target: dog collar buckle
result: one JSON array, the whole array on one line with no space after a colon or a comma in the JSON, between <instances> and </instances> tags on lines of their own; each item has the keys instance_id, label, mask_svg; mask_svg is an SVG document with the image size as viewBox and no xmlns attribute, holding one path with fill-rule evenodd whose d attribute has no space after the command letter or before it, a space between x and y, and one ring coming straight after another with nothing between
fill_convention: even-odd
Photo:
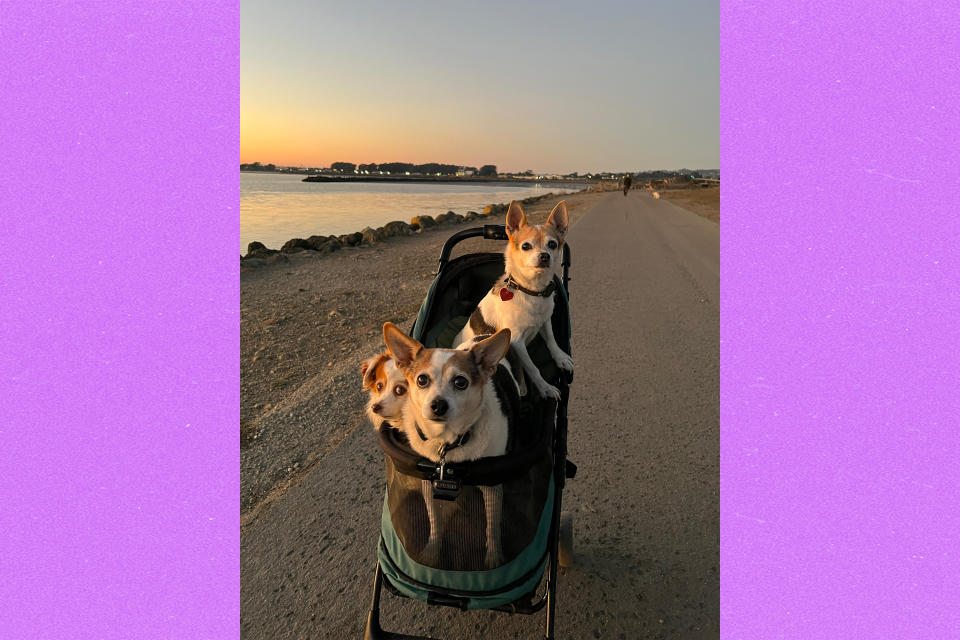
<instances>
[{"instance_id":1,"label":"dog collar buckle","mask_svg":"<svg viewBox=\"0 0 960 640\"><path fill-rule=\"evenodd\" d=\"M458 497L461 487L460 481L447 477L453 475L452 470L447 470L445 464L446 443L440 445L438 452L440 457L439 464L436 470L438 475L433 480L433 495L434 499L453 501Z\"/></svg>"},{"instance_id":2,"label":"dog collar buckle","mask_svg":"<svg viewBox=\"0 0 960 640\"><path fill-rule=\"evenodd\" d=\"M516 289L528 295L538 297L549 297L553 292L556 286L554 281L551 281L544 289L539 291L528 289L517 282L513 277L514 276L508 274L505 282L507 286L513 289ZM503 298L502 291L501 293L501 298ZM512 297L512 292L509 296Z\"/></svg>"}]
</instances>

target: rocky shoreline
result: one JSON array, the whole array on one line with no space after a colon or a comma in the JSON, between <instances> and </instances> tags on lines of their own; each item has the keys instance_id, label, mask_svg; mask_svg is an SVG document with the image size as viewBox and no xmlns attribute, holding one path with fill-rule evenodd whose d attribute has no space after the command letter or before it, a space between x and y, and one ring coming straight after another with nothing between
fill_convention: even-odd
<instances>
[{"instance_id":1,"label":"rocky shoreline","mask_svg":"<svg viewBox=\"0 0 960 640\"><path fill-rule=\"evenodd\" d=\"M241 270L249 270L272 264L285 264L289 262L288 254L303 253L309 256L319 256L328 255L347 247L368 247L397 236L407 236L483 219L488 219L505 213L509 205L504 203L486 205L482 212L470 211L463 215L450 211L435 217L428 215L414 216L409 223L397 220L376 228L367 227L360 231L336 236L313 235L307 238L293 238L284 243L279 250L266 247L263 243L255 241L248 244L247 254L241 257ZM561 198L551 192L540 196L533 196L520 201L525 207L549 198Z\"/></svg>"}]
</instances>

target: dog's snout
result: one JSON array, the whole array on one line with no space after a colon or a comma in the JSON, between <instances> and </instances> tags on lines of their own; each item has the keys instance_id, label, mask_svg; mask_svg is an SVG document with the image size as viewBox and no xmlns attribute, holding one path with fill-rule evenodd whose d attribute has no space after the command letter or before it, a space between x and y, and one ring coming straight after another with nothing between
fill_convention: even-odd
<instances>
[{"instance_id":1,"label":"dog's snout","mask_svg":"<svg viewBox=\"0 0 960 640\"><path fill-rule=\"evenodd\" d=\"M382 405L378 403L376 403L371 406L371 410L376 414L380 414L382 410Z\"/></svg>"},{"instance_id":2,"label":"dog's snout","mask_svg":"<svg viewBox=\"0 0 960 640\"><path fill-rule=\"evenodd\" d=\"M435 415L439 416L443 416L447 411L449 407L447 401L441 397L437 397L431 402L430 406Z\"/></svg>"},{"instance_id":3,"label":"dog's snout","mask_svg":"<svg viewBox=\"0 0 960 640\"><path fill-rule=\"evenodd\" d=\"M539 255L539 262L542 264L549 264L550 262L550 254L545 252L541 252Z\"/></svg>"}]
</instances>

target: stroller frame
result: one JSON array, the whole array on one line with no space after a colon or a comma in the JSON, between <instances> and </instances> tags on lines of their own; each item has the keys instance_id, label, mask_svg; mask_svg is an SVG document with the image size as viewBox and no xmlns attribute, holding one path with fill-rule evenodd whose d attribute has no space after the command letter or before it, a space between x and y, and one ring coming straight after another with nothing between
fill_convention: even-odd
<instances>
[{"instance_id":1,"label":"stroller frame","mask_svg":"<svg viewBox=\"0 0 960 640\"><path fill-rule=\"evenodd\" d=\"M545 593L534 602L537 587L530 593L516 601L488 609L513 614L531 615L546 607L545 640L552 640L554 636L558 566L558 556L562 495L566 479L575 477L576 465L567 460L567 405L572 374L562 372L558 387L562 396L557 403L556 418L553 440L553 475L554 485L552 518L547 543L549 558L545 568L546 584ZM375 572L372 600L363 636L363 640L429 640L425 637L385 631L380 625L380 601L381 589L385 586L397 595L405 597L384 580L384 575L378 560ZM438 280L450 260L450 254L454 246L467 238L478 237L494 240L507 240L507 234L504 225L486 225L460 231L454 234L444 243L436 276ZM443 589L431 587L431 593L427 600L427 605L441 605L467 610L467 600L452 593L444 593ZM568 284L569 280L570 252L569 246L565 244L563 248L562 265L562 288L569 298ZM428 298L421 313L429 317L435 298ZM419 339L423 336L412 336Z\"/></svg>"}]
</instances>

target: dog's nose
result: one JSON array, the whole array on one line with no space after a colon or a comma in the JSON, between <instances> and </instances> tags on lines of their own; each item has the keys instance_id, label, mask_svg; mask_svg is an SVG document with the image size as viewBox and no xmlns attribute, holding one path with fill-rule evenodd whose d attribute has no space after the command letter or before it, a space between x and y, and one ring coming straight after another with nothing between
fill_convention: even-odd
<instances>
[{"instance_id":1,"label":"dog's nose","mask_svg":"<svg viewBox=\"0 0 960 640\"><path fill-rule=\"evenodd\" d=\"M374 413L378 414L382 411L382 406L378 403L374 403L376 404L372 405L371 409Z\"/></svg>"},{"instance_id":2,"label":"dog's nose","mask_svg":"<svg viewBox=\"0 0 960 640\"><path fill-rule=\"evenodd\" d=\"M542 264L547 264L547 266L550 262L550 254L545 252L543 252L539 254L539 262Z\"/></svg>"},{"instance_id":3,"label":"dog's nose","mask_svg":"<svg viewBox=\"0 0 960 640\"><path fill-rule=\"evenodd\" d=\"M442 398L436 398L431 402L430 406L435 415L439 416L443 416L447 412L448 408L448 404L446 400Z\"/></svg>"}]
</instances>

